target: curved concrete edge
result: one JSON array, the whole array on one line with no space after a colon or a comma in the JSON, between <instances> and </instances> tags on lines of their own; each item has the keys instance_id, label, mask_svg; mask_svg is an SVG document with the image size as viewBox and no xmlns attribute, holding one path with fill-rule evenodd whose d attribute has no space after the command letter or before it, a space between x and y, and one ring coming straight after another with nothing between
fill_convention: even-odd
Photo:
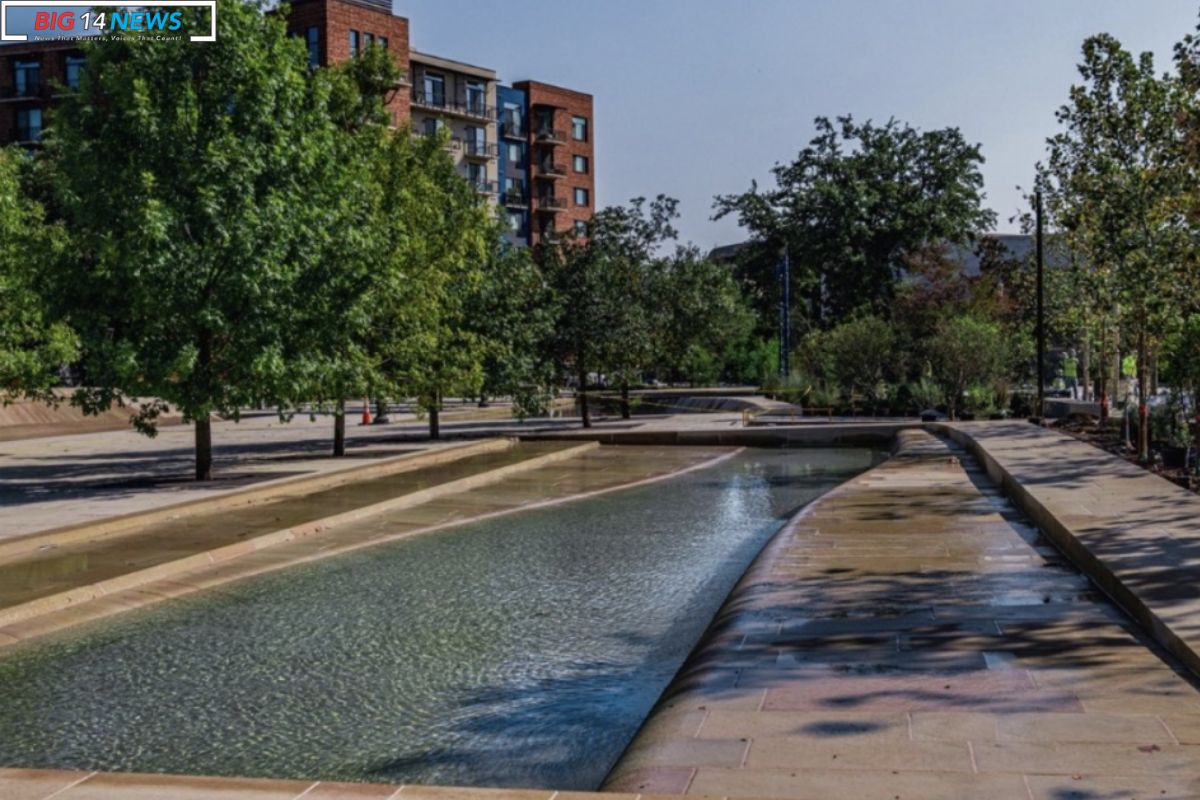
<instances>
[{"instance_id":1,"label":"curved concrete edge","mask_svg":"<svg viewBox=\"0 0 1200 800\"><path fill-rule=\"evenodd\" d=\"M317 554L283 560L277 563L254 564L238 571L221 574L209 574L210 570L226 566L222 562L199 559L165 575L151 577L149 581L80 599L69 605L47 610L28 618L0 624L0 650L79 624L96 620L170 599L290 567L426 534L542 508L546 508L657 483L714 466L743 452L744 448L739 448L685 468L600 489L527 504L380 537L367 542L330 546ZM548 456L558 457L542 461L541 466L566 457L559 454L567 451L572 457L599 447L599 443L590 442ZM202 578L195 586L181 579L194 576ZM193 560L189 558L170 563L176 566ZM459 488L477 488L481 485Z\"/></svg>"},{"instance_id":2,"label":"curved concrete edge","mask_svg":"<svg viewBox=\"0 0 1200 800\"><path fill-rule=\"evenodd\" d=\"M393 784L345 783L322 781L126 773L0 768L0 797L22 800L65 800L105 798L170 798L174 800L311 800L453 800L678 800L669 795L621 794L541 789L506 789Z\"/></svg>"},{"instance_id":3,"label":"curved concrete edge","mask_svg":"<svg viewBox=\"0 0 1200 800\"><path fill-rule=\"evenodd\" d=\"M555 431L521 435L521 440L590 440L612 445L717 446L788 448L846 446L869 447L888 447L901 430L921 430L923 422L911 421L813 424L790 426L672 430L589 430Z\"/></svg>"},{"instance_id":4,"label":"curved concrete edge","mask_svg":"<svg viewBox=\"0 0 1200 800\"><path fill-rule=\"evenodd\" d=\"M643 772L650 771L650 784L657 783L657 767L646 768L639 754L639 740L647 730L668 729L686 723L681 718L690 712L677 712L667 707L671 698L688 689L690 673L697 658L711 642L723 636L725 628L742 612L736 598L753 589L771 569L792 533L810 517L820 504L852 491L881 465L876 465L838 485L812 500L790 517L762 548L724 599L716 614L685 659L625 749L601 784L601 790L607 793L636 791L645 778ZM891 458L901 457L921 439L929 435L918 429L896 431L891 444ZM664 776L672 780L683 776Z\"/></svg>"},{"instance_id":5,"label":"curved concrete edge","mask_svg":"<svg viewBox=\"0 0 1200 800\"><path fill-rule=\"evenodd\" d=\"M321 491L349 482L370 479L449 462L475 455L509 449L515 445L516 439L502 437L405 454L366 465L357 465L320 474L279 478L217 495L72 525L29 533L0 542L0 561L24 554L49 544L69 544L87 539L113 537L127 534L149 525L202 513L269 502L291 494Z\"/></svg>"},{"instance_id":6,"label":"curved concrete edge","mask_svg":"<svg viewBox=\"0 0 1200 800\"><path fill-rule=\"evenodd\" d=\"M539 456L344 512L264 534L233 544L212 549L105 580L41 598L0 610L0 628L50 612L63 609L174 576L190 570L235 559L269 548L325 532L343 525L383 513L410 507L441 497L494 483L506 477L569 458L599 447L599 443L588 442Z\"/></svg>"},{"instance_id":7,"label":"curved concrete edge","mask_svg":"<svg viewBox=\"0 0 1200 800\"><path fill-rule=\"evenodd\" d=\"M1186 665L1193 674L1200 675L1200 653L1153 610L1141 596L1107 563L1090 550L1077 532L1004 467L983 445L966 431L952 424L931 422L927 428L932 432L946 436L972 454L984 468L988 476L1014 505L1031 519L1065 556L1069 559L1103 592L1119 606L1162 646Z\"/></svg>"}]
</instances>

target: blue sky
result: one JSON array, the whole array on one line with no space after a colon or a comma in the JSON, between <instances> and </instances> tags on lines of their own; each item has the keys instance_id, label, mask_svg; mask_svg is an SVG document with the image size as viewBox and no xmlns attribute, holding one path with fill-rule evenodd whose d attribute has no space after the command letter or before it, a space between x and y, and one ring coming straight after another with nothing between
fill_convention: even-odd
<instances>
[{"instance_id":1,"label":"blue sky","mask_svg":"<svg viewBox=\"0 0 1200 800\"><path fill-rule=\"evenodd\" d=\"M1080 45L1087 35L1108 31L1134 51L1152 50L1165 70L1173 44L1196 27L1200 3L1169 0L506 0L396 0L396 12L409 17L414 48L493 67L508 81L530 77L592 92L596 98L598 203L613 205L636 195L670 194L682 200L681 234L705 247L742 238L734 221L710 222L712 195L745 190L753 177L766 182L773 163L790 160L811 137L813 116L848 114L882 121L893 116L922 128L959 126L970 141L982 143L989 205L999 213L1004 231L1021 200L1016 185L1029 186L1033 167L1055 127L1054 114L1075 78Z\"/></svg>"}]
</instances>

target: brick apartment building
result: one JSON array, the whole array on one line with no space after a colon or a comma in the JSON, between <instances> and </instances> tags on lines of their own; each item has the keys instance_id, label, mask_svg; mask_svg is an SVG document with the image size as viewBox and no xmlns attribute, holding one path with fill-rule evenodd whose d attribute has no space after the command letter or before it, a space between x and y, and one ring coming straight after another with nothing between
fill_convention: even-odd
<instances>
[{"instance_id":1,"label":"brick apartment building","mask_svg":"<svg viewBox=\"0 0 1200 800\"><path fill-rule=\"evenodd\" d=\"M533 244L550 235L586 225L595 209L594 115L592 95L531 80L502 85L495 70L412 50L409 19L393 14L389 0L293 0L288 17L288 31L306 42L311 67L318 68L346 61L371 46L386 48L405 75L405 81L387 101L395 126L409 125L416 136L450 129L449 150L463 176L492 204L503 208L510 223L510 239L517 244ZM76 87L84 56L71 42L27 42L0 45L0 145L14 143L35 147L49 121L46 113L58 97Z\"/></svg>"}]
</instances>

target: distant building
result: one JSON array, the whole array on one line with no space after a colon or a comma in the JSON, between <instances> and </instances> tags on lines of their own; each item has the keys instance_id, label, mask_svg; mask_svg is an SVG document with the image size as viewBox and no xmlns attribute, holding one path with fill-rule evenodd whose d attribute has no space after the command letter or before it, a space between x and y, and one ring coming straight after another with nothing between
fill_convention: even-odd
<instances>
[{"instance_id":1,"label":"distant building","mask_svg":"<svg viewBox=\"0 0 1200 800\"><path fill-rule=\"evenodd\" d=\"M373 45L386 49L406 77L387 102L394 126L409 124L418 136L449 128L449 149L463 177L492 204L503 207L510 224L510 240L523 246L587 224L595 210L594 108L592 95L531 80L502 86L494 70L410 49L409 19L393 14L389 0L293 0L288 11L288 31L306 42L310 67L319 68L350 60ZM45 113L63 93L76 87L84 58L74 42L8 43L0 47L0 145L16 143L35 148L47 124Z\"/></svg>"}]
</instances>

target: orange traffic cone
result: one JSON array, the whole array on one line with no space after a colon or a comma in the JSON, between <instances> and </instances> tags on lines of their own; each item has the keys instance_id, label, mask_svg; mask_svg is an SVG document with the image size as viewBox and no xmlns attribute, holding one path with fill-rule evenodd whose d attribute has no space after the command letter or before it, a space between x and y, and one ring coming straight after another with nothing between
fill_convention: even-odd
<instances>
[{"instance_id":1,"label":"orange traffic cone","mask_svg":"<svg viewBox=\"0 0 1200 800\"><path fill-rule=\"evenodd\" d=\"M369 408L369 399L364 397L361 425L368 425L372 424L372 417Z\"/></svg>"}]
</instances>

